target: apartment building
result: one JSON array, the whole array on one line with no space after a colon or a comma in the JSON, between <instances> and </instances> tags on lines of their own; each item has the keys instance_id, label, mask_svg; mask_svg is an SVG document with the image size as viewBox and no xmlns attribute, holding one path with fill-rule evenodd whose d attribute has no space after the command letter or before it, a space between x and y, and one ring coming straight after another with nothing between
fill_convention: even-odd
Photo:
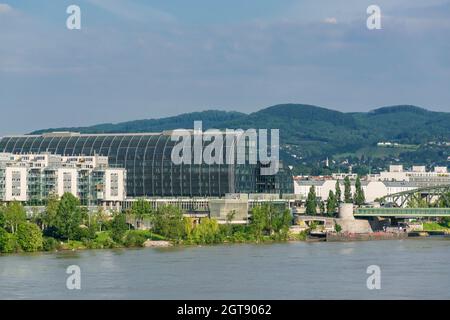
<instances>
[{"instance_id":1,"label":"apartment building","mask_svg":"<svg viewBox=\"0 0 450 320\"><path fill-rule=\"evenodd\" d=\"M16 200L32 205L39 205L44 203L51 193L61 197L65 193L70 193L79 198L83 205L98 205L106 202L112 204L122 202L126 196L126 171L122 168L113 168L108 163L108 158L96 155L90 156L63 156L46 153L38 154L20 154L0 153L0 201L8 202Z\"/></svg>"}]
</instances>

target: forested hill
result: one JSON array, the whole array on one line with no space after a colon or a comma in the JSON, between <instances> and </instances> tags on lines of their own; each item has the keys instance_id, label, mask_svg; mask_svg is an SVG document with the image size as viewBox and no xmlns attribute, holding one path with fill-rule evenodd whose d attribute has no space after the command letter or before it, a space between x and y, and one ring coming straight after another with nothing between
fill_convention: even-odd
<instances>
[{"instance_id":1,"label":"forested hill","mask_svg":"<svg viewBox=\"0 0 450 320\"><path fill-rule=\"evenodd\" d=\"M53 131L73 131L86 133L156 132L179 128L193 128L193 120L203 120L203 129L214 128L224 129L247 128L280 128L281 144L303 159L312 158L318 159L328 156L345 153L354 153L367 146L376 146L378 142L385 141L407 145L420 145L437 142L450 142L450 113L429 111L419 107L405 105L379 108L369 112L345 113L316 106L300 104L283 104L266 108L250 114L210 110L202 112L188 113L166 118L133 121L114 124L101 124L88 127L70 128L59 128L40 130L32 133L36 134Z\"/></svg>"}]
</instances>

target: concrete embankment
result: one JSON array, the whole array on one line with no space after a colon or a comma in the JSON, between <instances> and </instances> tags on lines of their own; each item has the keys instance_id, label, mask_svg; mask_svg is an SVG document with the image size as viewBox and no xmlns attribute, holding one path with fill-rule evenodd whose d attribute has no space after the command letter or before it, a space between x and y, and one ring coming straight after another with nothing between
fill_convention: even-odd
<instances>
[{"instance_id":1,"label":"concrete embankment","mask_svg":"<svg viewBox=\"0 0 450 320\"><path fill-rule=\"evenodd\" d=\"M167 241L156 241L148 240L144 242L144 247L169 247L173 245L171 242Z\"/></svg>"},{"instance_id":2,"label":"concrete embankment","mask_svg":"<svg viewBox=\"0 0 450 320\"><path fill-rule=\"evenodd\" d=\"M381 240L393 240L406 239L409 235L406 233L396 233L384 232L362 233L347 233L327 233L326 237L326 241L358 241Z\"/></svg>"}]
</instances>

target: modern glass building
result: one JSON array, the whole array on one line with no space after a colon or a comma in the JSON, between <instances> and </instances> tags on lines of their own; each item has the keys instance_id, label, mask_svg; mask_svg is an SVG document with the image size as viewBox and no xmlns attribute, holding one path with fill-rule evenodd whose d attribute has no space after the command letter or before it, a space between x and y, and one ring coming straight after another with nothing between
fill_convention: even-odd
<instances>
[{"instance_id":1,"label":"modern glass building","mask_svg":"<svg viewBox=\"0 0 450 320\"><path fill-rule=\"evenodd\" d=\"M252 165L222 164L185 164L175 165L171 159L172 149L177 142L171 141L171 132L155 133L99 134L83 134L67 132L56 132L40 135L8 136L0 139L0 152L5 152L17 154L34 153L48 153L71 156L78 155L90 156L94 155L107 156L110 166L126 168L127 174L127 195L131 197L149 196L158 197L174 196L179 197L217 197L223 196L227 193L293 193L293 180L288 168L284 168L281 163L277 174L272 176L260 176L261 165L257 163Z\"/></svg>"}]
</instances>

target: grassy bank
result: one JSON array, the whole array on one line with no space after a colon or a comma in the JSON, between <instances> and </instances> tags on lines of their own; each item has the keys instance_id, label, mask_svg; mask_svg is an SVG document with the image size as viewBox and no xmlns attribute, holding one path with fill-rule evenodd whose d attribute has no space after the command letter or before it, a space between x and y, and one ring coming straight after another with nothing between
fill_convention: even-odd
<instances>
[{"instance_id":1,"label":"grassy bank","mask_svg":"<svg viewBox=\"0 0 450 320\"><path fill-rule=\"evenodd\" d=\"M445 222L440 223L436 222L424 222L423 225L423 231L444 231L450 233L450 228L449 223Z\"/></svg>"}]
</instances>

